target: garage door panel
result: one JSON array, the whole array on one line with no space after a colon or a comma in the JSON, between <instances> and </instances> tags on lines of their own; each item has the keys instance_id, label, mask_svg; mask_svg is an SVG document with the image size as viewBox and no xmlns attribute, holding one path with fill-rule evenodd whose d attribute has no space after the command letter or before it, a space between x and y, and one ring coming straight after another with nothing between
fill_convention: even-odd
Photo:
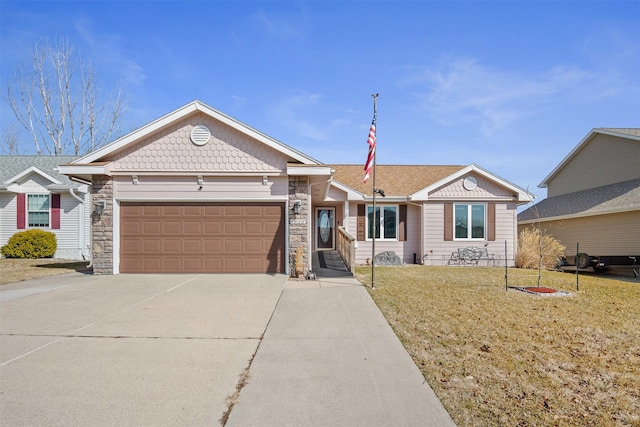
<instances>
[{"instance_id":1,"label":"garage door panel","mask_svg":"<svg viewBox=\"0 0 640 427\"><path fill-rule=\"evenodd\" d=\"M228 206L228 205L224 207L224 215L228 217L239 217L243 215L243 206Z\"/></svg>"},{"instance_id":2,"label":"garage door panel","mask_svg":"<svg viewBox=\"0 0 640 427\"><path fill-rule=\"evenodd\" d=\"M224 248L224 252L230 255L241 253L243 248L243 243L242 239L232 239L228 238L230 239L225 239L223 242Z\"/></svg>"},{"instance_id":3,"label":"garage door panel","mask_svg":"<svg viewBox=\"0 0 640 427\"><path fill-rule=\"evenodd\" d=\"M243 226L242 228L243 223L240 221L225 221L224 224L224 233L228 235L238 235L242 234L243 230Z\"/></svg>"},{"instance_id":4,"label":"garage door panel","mask_svg":"<svg viewBox=\"0 0 640 427\"><path fill-rule=\"evenodd\" d=\"M223 243L221 239L205 239L204 242L204 250L206 254L220 254L222 251L222 245Z\"/></svg>"},{"instance_id":5,"label":"garage door panel","mask_svg":"<svg viewBox=\"0 0 640 427\"><path fill-rule=\"evenodd\" d=\"M204 233L207 235L219 235L222 233L223 227L223 222L218 219L218 217L217 217L213 220L212 220L205 222L205 226Z\"/></svg>"},{"instance_id":6,"label":"garage door panel","mask_svg":"<svg viewBox=\"0 0 640 427\"><path fill-rule=\"evenodd\" d=\"M227 272L245 272L245 269L243 267L243 263L241 258L226 258L222 261L224 262L224 270Z\"/></svg>"},{"instance_id":7,"label":"garage door panel","mask_svg":"<svg viewBox=\"0 0 640 427\"><path fill-rule=\"evenodd\" d=\"M162 222L162 231L161 229L162 234L167 235L173 234L176 235L180 234L182 231L181 226L181 222L177 221L170 220L166 220Z\"/></svg>"},{"instance_id":8,"label":"garage door panel","mask_svg":"<svg viewBox=\"0 0 640 427\"><path fill-rule=\"evenodd\" d=\"M246 238L244 241L244 252L250 254L261 253L261 254L265 253L265 246L267 243L262 240L258 239L254 239Z\"/></svg>"},{"instance_id":9,"label":"garage door panel","mask_svg":"<svg viewBox=\"0 0 640 427\"><path fill-rule=\"evenodd\" d=\"M284 256L284 203L263 204L255 203L168 203L122 202L120 221L120 271L124 273L143 272L162 272L169 273L192 272L261 272L280 273L285 271Z\"/></svg>"},{"instance_id":10,"label":"garage door panel","mask_svg":"<svg viewBox=\"0 0 640 427\"><path fill-rule=\"evenodd\" d=\"M204 265L205 271L210 272L218 272L223 271L223 268L222 259L218 257L219 258L206 258L204 261Z\"/></svg>"},{"instance_id":11,"label":"garage door panel","mask_svg":"<svg viewBox=\"0 0 640 427\"><path fill-rule=\"evenodd\" d=\"M189 271L202 271L203 269L203 260L200 258L185 258L183 264L184 270Z\"/></svg>"},{"instance_id":12,"label":"garage door panel","mask_svg":"<svg viewBox=\"0 0 640 427\"><path fill-rule=\"evenodd\" d=\"M143 206L142 207L142 211L138 213L139 215L144 216L152 217L153 216L159 216L163 215L163 208L162 206L152 205L145 205Z\"/></svg>"},{"instance_id":13,"label":"garage door panel","mask_svg":"<svg viewBox=\"0 0 640 427\"><path fill-rule=\"evenodd\" d=\"M156 238L157 239L146 239L142 241L142 252L145 253L150 253L157 254L162 253L162 242L161 240Z\"/></svg>"},{"instance_id":14,"label":"garage door panel","mask_svg":"<svg viewBox=\"0 0 640 427\"><path fill-rule=\"evenodd\" d=\"M203 251L203 244L202 240L198 239L184 239L183 242L183 253L191 255L192 254L201 254Z\"/></svg>"},{"instance_id":15,"label":"garage door panel","mask_svg":"<svg viewBox=\"0 0 640 427\"><path fill-rule=\"evenodd\" d=\"M182 215L182 213L181 206L177 205L172 205L168 206L163 206L162 209L162 216L165 217L178 217Z\"/></svg>"},{"instance_id":16,"label":"garage door panel","mask_svg":"<svg viewBox=\"0 0 640 427\"><path fill-rule=\"evenodd\" d=\"M194 234L201 235L203 231L203 224L200 222L193 221L189 220L190 221L184 221L183 224L183 234Z\"/></svg>"},{"instance_id":17,"label":"garage door panel","mask_svg":"<svg viewBox=\"0 0 640 427\"><path fill-rule=\"evenodd\" d=\"M183 242L181 239L173 238L166 238L162 240L162 249L163 253L168 254L178 254L183 252Z\"/></svg>"},{"instance_id":18,"label":"garage door panel","mask_svg":"<svg viewBox=\"0 0 640 427\"><path fill-rule=\"evenodd\" d=\"M246 221L245 224L245 234L260 234L258 235L264 234L264 223L260 221Z\"/></svg>"}]
</instances>

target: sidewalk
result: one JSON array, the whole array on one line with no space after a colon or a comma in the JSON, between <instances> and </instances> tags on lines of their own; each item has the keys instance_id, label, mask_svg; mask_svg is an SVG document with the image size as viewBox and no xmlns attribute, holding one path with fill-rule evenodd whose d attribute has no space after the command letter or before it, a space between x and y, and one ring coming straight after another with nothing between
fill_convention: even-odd
<instances>
[{"instance_id":1,"label":"sidewalk","mask_svg":"<svg viewBox=\"0 0 640 427\"><path fill-rule=\"evenodd\" d=\"M318 281L301 281L289 280L274 313L251 366L248 381L230 415L227 426L261 425L265 426L454 426L453 422L392 330L362 285L353 278L323 278Z\"/></svg>"}]
</instances>

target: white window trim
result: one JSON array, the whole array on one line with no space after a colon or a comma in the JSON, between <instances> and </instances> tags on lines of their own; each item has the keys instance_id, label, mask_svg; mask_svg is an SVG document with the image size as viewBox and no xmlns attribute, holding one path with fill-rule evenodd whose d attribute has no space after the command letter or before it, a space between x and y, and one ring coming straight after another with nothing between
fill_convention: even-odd
<instances>
[{"instance_id":1,"label":"white window trim","mask_svg":"<svg viewBox=\"0 0 640 427\"><path fill-rule=\"evenodd\" d=\"M44 228L49 229L51 228L52 216L51 211L52 213L52 198L51 193L27 193L25 196L25 228L29 229L30 228L35 228L42 229ZM40 211L36 210L29 210L29 196L46 196L49 198L48 219L48 226L34 226L30 225L29 216L29 212L44 212L44 210Z\"/></svg>"},{"instance_id":2,"label":"white window trim","mask_svg":"<svg viewBox=\"0 0 640 427\"><path fill-rule=\"evenodd\" d=\"M389 241L387 242L399 241L399 205L395 204L376 204L376 208L381 209L381 214L380 219L381 223L380 226L381 234L384 229L383 225L384 221L384 208L389 207L394 207L396 211L396 236L393 238L378 237L374 240L379 241ZM371 241L374 239L368 236L369 232L369 217L368 212L370 207L373 208L373 204L367 204L365 208L365 233L366 241Z\"/></svg>"},{"instance_id":3,"label":"white window trim","mask_svg":"<svg viewBox=\"0 0 640 427\"><path fill-rule=\"evenodd\" d=\"M451 219L453 222L453 241L487 241L487 218L488 210L487 203L479 202L469 202L465 203L453 203L453 218ZM467 234L472 233L472 205L482 205L484 209L483 237L470 237L460 238L456 237L456 206L467 206L467 213L468 217Z\"/></svg>"}]
</instances>

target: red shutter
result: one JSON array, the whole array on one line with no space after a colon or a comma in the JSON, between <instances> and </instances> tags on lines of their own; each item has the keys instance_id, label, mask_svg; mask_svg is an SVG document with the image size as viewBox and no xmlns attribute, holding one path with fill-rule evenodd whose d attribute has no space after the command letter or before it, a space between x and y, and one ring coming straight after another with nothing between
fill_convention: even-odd
<instances>
[{"instance_id":1,"label":"red shutter","mask_svg":"<svg viewBox=\"0 0 640 427\"><path fill-rule=\"evenodd\" d=\"M444 241L453 241L453 203L444 203Z\"/></svg>"},{"instance_id":2,"label":"red shutter","mask_svg":"<svg viewBox=\"0 0 640 427\"><path fill-rule=\"evenodd\" d=\"M487 222L488 226L487 235L487 241L496 241L496 214L495 203L489 203L487 207L488 207L487 212Z\"/></svg>"},{"instance_id":3,"label":"red shutter","mask_svg":"<svg viewBox=\"0 0 640 427\"><path fill-rule=\"evenodd\" d=\"M17 193L17 229L26 229L26 195L22 193Z\"/></svg>"},{"instance_id":4,"label":"red shutter","mask_svg":"<svg viewBox=\"0 0 640 427\"><path fill-rule=\"evenodd\" d=\"M399 208L399 240L402 241L406 241L407 239L407 205L400 205Z\"/></svg>"},{"instance_id":5,"label":"red shutter","mask_svg":"<svg viewBox=\"0 0 640 427\"><path fill-rule=\"evenodd\" d=\"M365 209L365 205L360 203L357 207L357 241L366 241L366 230Z\"/></svg>"},{"instance_id":6,"label":"red shutter","mask_svg":"<svg viewBox=\"0 0 640 427\"><path fill-rule=\"evenodd\" d=\"M51 194L51 229L60 229L60 194Z\"/></svg>"}]
</instances>

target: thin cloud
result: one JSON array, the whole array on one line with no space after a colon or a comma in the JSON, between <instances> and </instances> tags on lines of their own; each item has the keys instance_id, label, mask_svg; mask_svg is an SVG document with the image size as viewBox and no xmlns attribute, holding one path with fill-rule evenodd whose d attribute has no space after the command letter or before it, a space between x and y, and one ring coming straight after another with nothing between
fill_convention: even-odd
<instances>
[{"instance_id":1,"label":"thin cloud","mask_svg":"<svg viewBox=\"0 0 640 427\"><path fill-rule=\"evenodd\" d=\"M304 12L286 14L273 11L268 12L263 8L261 8L250 16L250 21L254 24L264 33L271 37L279 39L293 39L302 37L305 33L308 23Z\"/></svg>"},{"instance_id":2,"label":"thin cloud","mask_svg":"<svg viewBox=\"0 0 640 427\"><path fill-rule=\"evenodd\" d=\"M477 60L468 58L456 58L444 61L436 66L419 69L401 81L401 86L406 89L422 91L420 97L424 107L433 118L442 124L450 126L468 124L477 126L486 134L490 134L534 113L536 108L549 102L568 89L582 83L589 76L583 70L566 67L557 67L533 77L505 70L493 69L481 65Z\"/></svg>"},{"instance_id":3,"label":"thin cloud","mask_svg":"<svg viewBox=\"0 0 640 427\"><path fill-rule=\"evenodd\" d=\"M322 98L321 94L303 91L299 91L288 96L279 101L271 111L271 114L275 119L294 132L302 136L316 140L324 141L328 137L326 129L318 125L318 121L312 121L308 116L311 110L315 109Z\"/></svg>"},{"instance_id":4,"label":"thin cloud","mask_svg":"<svg viewBox=\"0 0 640 427\"><path fill-rule=\"evenodd\" d=\"M117 70L126 84L140 85L148 78L142 66L127 57L120 46L123 41L120 36L111 34L104 34L94 35L91 28L91 21L85 17L80 17L75 24L75 28L81 38L92 51L91 57L98 58L96 61L100 61L101 68L106 65Z\"/></svg>"}]
</instances>

